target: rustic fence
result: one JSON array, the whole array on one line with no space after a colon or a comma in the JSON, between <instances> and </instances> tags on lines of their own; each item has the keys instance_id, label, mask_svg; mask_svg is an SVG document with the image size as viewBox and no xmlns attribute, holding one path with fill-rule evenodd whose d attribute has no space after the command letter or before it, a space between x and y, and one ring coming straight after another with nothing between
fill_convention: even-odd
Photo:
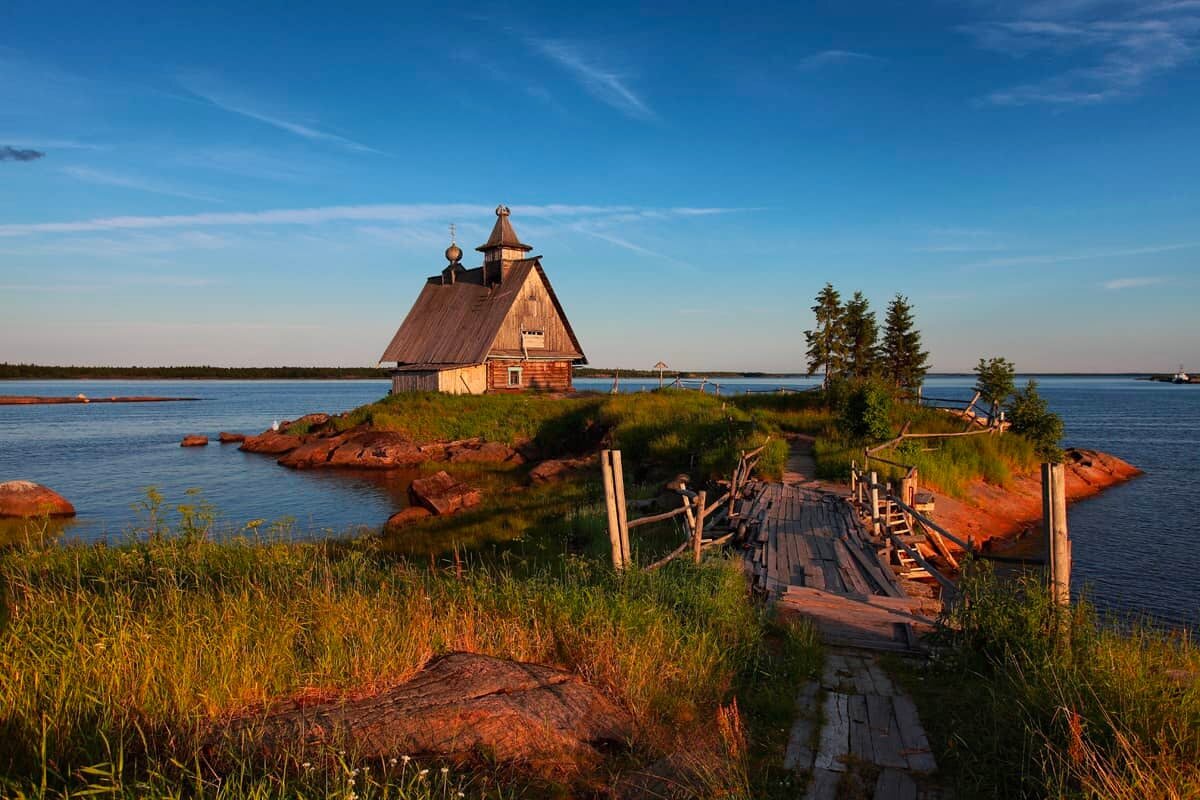
<instances>
[{"instance_id":1,"label":"rustic fence","mask_svg":"<svg viewBox=\"0 0 1200 800\"><path fill-rule=\"evenodd\" d=\"M909 467L897 496L891 482L881 483L876 472L852 462L850 473L850 500L862 516L868 518L871 534L889 546L902 550L943 587L945 595L952 599L958 596L958 586L921 552L915 541L907 541L893 530L889 522L899 516L910 531L924 533L927 540L954 572L959 569L958 560L947 545L947 541L956 545L971 558L978 557L1002 561L1007 559L979 551L971 534L964 540L949 531L916 508L910 497L915 496L918 486L918 476L915 467ZM1063 464L1042 464L1043 527L1046 537L1048 556L1046 576L1055 605L1066 606L1070 601L1070 580L1072 556L1066 512L1065 471ZM882 459L875 459L898 466L906 466Z\"/></svg>"},{"instance_id":2,"label":"rustic fence","mask_svg":"<svg viewBox=\"0 0 1200 800\"><path fill-rule=\"evenodd\" d=\"M712 502L704 489L694 493L682 484L677 487L681 500L680 508L629 520L620 450L601 450L601 468L613 567L618 570L636 568L632 556L629 532L640 527L680 517L685 519L688 533L683 543L673 551L643 569L654 570L690 551L696 564L700 562L703 550L719 546L729 541L736 533L736 502L746 488L766 446L765 444L755 449L742 452L727 484L727 490Z\"/></svg>"}]
</instances>

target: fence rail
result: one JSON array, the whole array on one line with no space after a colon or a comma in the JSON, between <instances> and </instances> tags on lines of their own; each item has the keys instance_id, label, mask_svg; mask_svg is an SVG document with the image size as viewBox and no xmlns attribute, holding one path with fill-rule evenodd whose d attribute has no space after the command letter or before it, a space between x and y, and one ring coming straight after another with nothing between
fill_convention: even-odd
<instances>
[{"instance_id":1,"label":"fence rail","mask_svg":"<svg viewBox=\"0 0 1200 800\"><path fill-rule=\"evenodd\" d=\"M735 502L749 482L765 448L769 440L754 450L742 452L728 482L727 490L714 500L709 501L705 489L695 493L680 486L681 507L675 509L630 520L627 511L620 450L601 450L601 466L613 566L618 570L634 569L629 538L630 530L682 516L686 518L688 535L684 542L669 554L643 569L654 570L691 550L695 562L699 563L704 549L720 546L732 538L736 527ZM721 522L729 522L727 531L718 536ZM714 535L706 541L704 537L706 532Z\"/></svg>"}]
</instances>

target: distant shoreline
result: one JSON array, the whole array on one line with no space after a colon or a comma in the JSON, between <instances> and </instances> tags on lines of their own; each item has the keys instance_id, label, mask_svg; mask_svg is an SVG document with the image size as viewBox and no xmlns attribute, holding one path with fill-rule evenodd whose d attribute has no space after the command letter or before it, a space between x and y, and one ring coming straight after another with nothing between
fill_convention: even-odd
<instances>
[{"instance_id":1,"label":"distant shoreline","mask_svg":"<svg viewBox=\"0 0 1200 800\"><path fill-rule=\"evenodd\" d=\"M224 367L204 366L136 367L104 366L60 366L0 363L0 381L31 380L359 380L389 380L389 368L371 367ZM679 377L685 379L771 379L792 380L817 377L795 372L665 370L662 375L665 383ZM582 367L575 370L575 378L654 380L660 377L656 370ZM1103 377L1126 378L1147 381L1162 381L1164 376L1144 373L1086 373L1055 372L1051 373L1020 373L1024 377ZM975 377L972 372L931 372L928 377Z\"/></svg>"}]
</instances>

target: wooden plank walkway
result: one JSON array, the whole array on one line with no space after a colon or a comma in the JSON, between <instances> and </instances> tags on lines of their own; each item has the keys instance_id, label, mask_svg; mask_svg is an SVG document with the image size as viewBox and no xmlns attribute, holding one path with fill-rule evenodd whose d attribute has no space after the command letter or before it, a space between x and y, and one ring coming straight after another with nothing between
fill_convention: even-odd
<instances>
[{"instance_id":1,"label":"wooden plank walkway","mask_svg":"<svg viewBox=\"0 0 1200 800\"><path fill-rule=\"evenodd\" d=\"M937 767L912 699L896 688L878 662L879 651L921 656L919 635L932 627L933 621L919 611L929 601L908 596L892 568L880 554L845 498L810 484L770 483L740 507L741 519L750 522L747 567L757 586L784 612L801 614L813 622L828 649L822 679L802 686L797 697L797 715L786 750L785 767L809 777L806 799L823 800L852 796L885 800L936 800L945 797L930 777Z\"/></svg>"}]
</instances>

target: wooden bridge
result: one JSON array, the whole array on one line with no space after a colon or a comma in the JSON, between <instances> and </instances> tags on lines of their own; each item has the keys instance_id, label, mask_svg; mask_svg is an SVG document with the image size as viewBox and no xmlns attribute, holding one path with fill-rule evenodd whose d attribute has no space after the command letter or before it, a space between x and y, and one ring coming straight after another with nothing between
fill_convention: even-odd
<instances>
[{"instance_id":1,"label":"wooden bridge","mask_svg":"<svg viewBox=\"0 0 1200 800\"><path fill-rule=\"evenodd\" d=\"M892 682L877 660L880 652L921 656L920 634L929 631L941 603L931 597L909 596L899 572L913 573L911 565L890 563L892 549L882 543L890 536L918 536L912 532L889 531L878 540L869 533L845 495L827 489L789 470L790 483L768 483L738 505L737 518L746 524L752 545L747 549L747 566L756 586L785 613L799 614L812 621L828 648L822 677L799 688L795 718L783 764L807 782L806 799L829 800L841 796L869 797L878 800L930 800L943 797L935 779L936 763L912 700Z\"/></svg>"}]
</instances>

